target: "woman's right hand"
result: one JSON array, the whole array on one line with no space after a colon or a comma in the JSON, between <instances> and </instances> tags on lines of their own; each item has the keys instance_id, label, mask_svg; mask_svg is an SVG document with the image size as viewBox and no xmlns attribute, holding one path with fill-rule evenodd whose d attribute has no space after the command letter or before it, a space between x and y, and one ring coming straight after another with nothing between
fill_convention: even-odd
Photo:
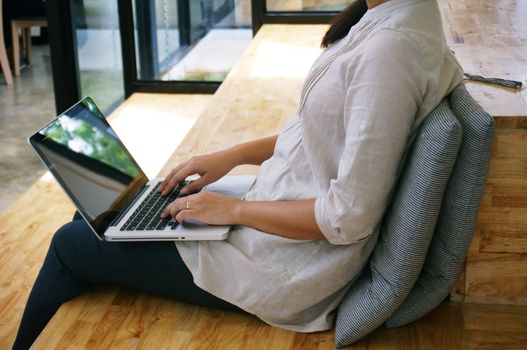
<instances>
[{"instance_id":1,"label":"woman's right hand","mask_svg":"<svg viewBox=\"0 0 527 350\"><path fill-rule=\"evenodd\" d=\"M177 185L189 176L197 174L201 177L196 180L191 182L182 188L181 193L187 194L199 191L205 186L219 179L225 175L238 164L236 157L236 150L230 149L221 151L205 155L194 157L183 163L175 167L168 175L162 183L158 190L164 196L168 195Z\"/></svg>"}]
</instances>

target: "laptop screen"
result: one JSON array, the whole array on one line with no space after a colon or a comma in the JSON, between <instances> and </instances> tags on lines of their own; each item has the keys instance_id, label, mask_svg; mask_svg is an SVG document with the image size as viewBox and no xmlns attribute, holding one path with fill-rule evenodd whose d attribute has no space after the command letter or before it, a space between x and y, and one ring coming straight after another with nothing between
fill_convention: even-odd
<instances>
[{"instance_id":1,"label":"laptop screen","mask_svg":"<svg viewBox=\"0 0 527 350\"><path fill-rule=\"evenodd\" d=\"M90 98L85 98L30 137L29 141L41 158L79 210L95 231L101 237L111 223L132 201L141 188L149 181L147 177L124 146L95 104Z\"/></svg>"}]
</instances>

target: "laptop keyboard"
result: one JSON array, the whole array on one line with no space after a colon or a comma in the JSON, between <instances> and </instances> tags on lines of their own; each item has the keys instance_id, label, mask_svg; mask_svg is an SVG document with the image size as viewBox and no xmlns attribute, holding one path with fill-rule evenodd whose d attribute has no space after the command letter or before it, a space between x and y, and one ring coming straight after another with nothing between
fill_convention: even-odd
<instances>
[{"instance_id":1,"label":"laptop keyboard","mask_svg":"<svg viewBox=\"0 0 527 350\"><path fill-rule=\"evenodd\" d=\"M170 225L171 229L176 229L178 223L170 217L163 218L159 217L166 206L180 196L180 190L189 182L185 181L174 188L168 196L164 197L157 190L162 182L158 182L139 206L120 229L120 231L153 230L163 230Z\"/></svg>"}]
</instances>

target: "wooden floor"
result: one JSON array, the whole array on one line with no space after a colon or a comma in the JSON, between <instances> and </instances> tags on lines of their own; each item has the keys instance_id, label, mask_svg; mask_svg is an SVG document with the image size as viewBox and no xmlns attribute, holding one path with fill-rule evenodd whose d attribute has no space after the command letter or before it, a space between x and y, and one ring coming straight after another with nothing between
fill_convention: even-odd
<instances>
[{"instance_id":1,"label":"wooden floor","mask_svg":"<svg viewBox=\"0 0 527 350\"><path fill-rule=\"evenodd\" d=\"M334 349L334 332L330 331L308 334L296 333L268 326L253 316L196 307L159 297L154 297L131 291L104 288L93 292L88 296L72 301L60 318L54 318L49 328L56 332L49 332L35 344L35 349L69 349L73 348L100 349L218 349L261 350L280 349L311 350ZM404 350L419 349L525 349L527 342L527 308L456 303L445 303L423 319L407 326L394 329L380 328L356 344L346 348L356 350L377 349Z\"/></svg>"},{"instance_id":2,"label":"wooden floor","mask_svg":"<svg viewBox=\"0 0 527 350\"><path fill-rule=\"evenodd\" d=\"M175 164L193 155L213 151L233 144L278 132L285 120L295 112L303 79L311 63L319 53L318 43L326 26L283 26L264 26L245 55L213 97L153 95L135 95L113 115L111 121L148 174L165 173ZM252 316L201 308L129 290L101 287L62 306L35 344L36 349L334 349L333 331L305 335L269 327ZM43 259L53 232L72 216L73 208L48 174L40 180L11 207L0 216L0 350L10 348L29 291ZM407 326L396 329L379 329L349 349L527 349L527 307L445 303L424 319ZM508 29L499 33L520 39L511 44L513 54L501 49L492 54L512 55L516 64L491 65L487 73L507 73L525 82L527 73L516 69L519 61L524 60L527 44L523 17L515 17L515 11L525 9L524 0L474 0L440 1L444 12L450 40L457 38L456 51L464 55L476 46L462 45L467 42L471 31L484 29L487 22L501 20ZM472 88L494 116L527 115L522 92L517 94L474 84ZM185 129L177 136L177 130L169 126L172 118L184 119ZM154 120L153 129L145 130L135 122L146 116ZM257 167L240 167L236 173L257 173ZM474 58L472 68L476 70L486 66ZM471 16L467 24L456 16L460 13ZM155 132L167 133L164 137L144 137Z\"/></svg>"}]
</instances>

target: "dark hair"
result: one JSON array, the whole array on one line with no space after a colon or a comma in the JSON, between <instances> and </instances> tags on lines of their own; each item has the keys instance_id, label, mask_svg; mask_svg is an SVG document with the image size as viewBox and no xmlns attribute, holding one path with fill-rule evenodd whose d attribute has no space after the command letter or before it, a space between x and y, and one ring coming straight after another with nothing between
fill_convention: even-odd
<instances>
[{"instance_id":1,"label":"dark hair","mask_svg":"<svg viewBox=\"0 0 527 350\"><path fill-rule=\"evenodd\" d=\"M366 0L355 0L353 3L339 13L330 23L330 27L324 36L321 43L321 47L325 48L347 35L352 26L359 22L359 21L367 11L367 7Z\"/></svg>"}]
</instances>

